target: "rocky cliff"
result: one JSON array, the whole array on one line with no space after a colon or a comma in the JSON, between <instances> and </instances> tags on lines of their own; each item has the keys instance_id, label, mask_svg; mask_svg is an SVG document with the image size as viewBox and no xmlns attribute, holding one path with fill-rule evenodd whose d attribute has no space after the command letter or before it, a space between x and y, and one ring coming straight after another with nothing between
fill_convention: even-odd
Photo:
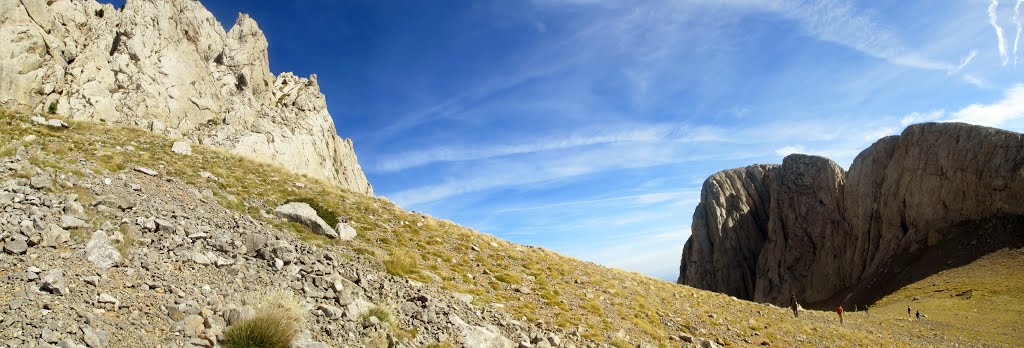
<instances>
[{"instance_id":1,"label":"rocky cliff","mask_svg":"<svg viewBox=\"0 0 1024 348\"><path fill-rule=\"evenodd\" d=\"M1019 133L957 123L933 123L909 126L901 135L882 138L857 156L848 172L826 158L803 155L788 155L781 165L760 165L719 172L704 181L700 202L694 214L691 239L684 245L678 282L743 298L784 305L793 293L810 306L870 303L895 288L955 264L964 264L985 253L1009 245L1020 246L1024 240L1024 204L1024 140Z\"/></svg>"},{"instance_id":2,"label":"rocky cliff","mask_svg":"<svg viewBox=\"0 0 1024 348\"><path fill-rule=\"evenodd\" d=\"M0 66L0 107L45 113L51 111L76 119L142 127L152 131L226 149L238 154L281 165L298 173L320 178L357 192L372 195L372 189L358 163L351 140L339 138L314 74L307 79L285 73L275 76L269 69L268 42L254 20L241 14L228 32L197 0L129 0L122 9L90 0L0 0Z\"/></svg>"}]
</instances>

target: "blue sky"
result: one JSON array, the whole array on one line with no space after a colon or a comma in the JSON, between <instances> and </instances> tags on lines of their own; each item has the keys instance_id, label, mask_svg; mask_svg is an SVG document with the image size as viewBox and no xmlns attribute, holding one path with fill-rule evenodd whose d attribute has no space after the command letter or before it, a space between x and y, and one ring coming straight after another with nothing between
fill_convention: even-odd
<instances>
[{"instance_id":1,"label":"blue sky","mask_svg":"<svg viewBox=\"0 0 1024 348\"><path fill-rule=\"evenodd\" d=\"M269 38L272 71L317 74L341 136L352 138L361 163L377 193L406 208L446 219L519 243L539 245L586 260L673 280L703 180L716 171L758 163L779 163L786 154L797 152L828 156L847 168L857 153L881 136L900 133L907 123L958 120L1016 130L1024 128L1024 87L1018 87L1024 62L1018 1L832 1L749 0L611 1L572 0L496 1L366 1L204 1L205 5L228 27L239 11L253 15Z\"/></svg>"}]
</instances>

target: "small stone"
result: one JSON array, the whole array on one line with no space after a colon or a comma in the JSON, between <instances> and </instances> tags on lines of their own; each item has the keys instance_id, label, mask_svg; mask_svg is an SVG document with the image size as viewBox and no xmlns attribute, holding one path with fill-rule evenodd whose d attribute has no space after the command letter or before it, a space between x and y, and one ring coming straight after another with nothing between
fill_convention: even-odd
<instances>
[{"instance_id":1,"label":"small stone","mask_svg":"<svg viewBox=\"0 0 1024 348\"><path fill-rule=\"evenodd\" d=\"M86 222L81 219L71 215L63 215L58 223L59 227L66 229L81 228L86 226Z\"/></svg>"},{"instance_id":2,"label":"small stone","mask_svg":"<svg viewBox=\"0 0 1024 348\"><path fill-rule=\"evenodd\" d=\"M135 171L151 176L155 176L160 175L158 174L160 173L153 169L139 166L134 168Z\"/></svg>"},{"instance_id":3,"label":"small stone","mask_svg":"<svg viewBox=\"0 0 1024 348\"><path fill-rule=\"evenodd\" d=\"M43 232L42 237L42 241L41 245L48 247L55 247L65 243L70 240L70 233L57 225L54 224L50 224L47 229Z\"/></svg>"},{"instance_id":4,"label":"small stone","mask_svg":"<svg viewBox=\"0 0 1024 348\"><path fill-rule=\"evenodd\" d=\"M197 336L202 332L205 327L204 324L204 320L201 316L192 314L194 315L188 315L181 321L175 324L173 328L174 331L180 332L189 337L193 337Z\"/></svg>"},{"instance_id":5,"label":"small stone","mask_svg":"<svg viewBox=\"0 0 1024 348\"><path fill-rule=\"evenodd\" d=\"M318 308L327 318L332 319L336 319L340 318L344 315L344 311L337 307L325 304L319 304Z\"/></svg>"},{"instance_id":6,"label":"small stone","mask_svg":"<svg viewBox=\"0 0 1024 348\"><path fill-rule=\"evenodd\" d=\"M96 286L101 278L98 276L86 276L88 277L83 277L82 280L86 283L90 285Z\"/></svg>"},{"instance_id":7,"label":"small stone","mask_svg":"<svg viewBox=\"0 0 1024 348\"><path fill-rule=\"evenodd\" d=\"M176 227L170 222L166 220L162 219L155 219L154 221L156 228L156 232L172 233L176 233Z\"/></svg>"},{"instance_id":8,"label":"small stone","mask_svg":"<svg viewBox=\"0 0 1024 348\"><path fill-rule=\"evenodd\" d=\"M212 263L212 260L206 255L202 253L198 252L194 252L192 255L192 260L198 264L203 265L208 265Z\"/></svg>"},{"instance_id":9,"label":"small stone","mask_svg":"<svg viewBox=\"0 0 1024 348\"><path fill-rule=\"evenodd\" d=\"M52 180L48 176L44 175L38 175L30 178L30 186L34 189L40 190L47 188L51 186Z\"/></svg>"},{"instance_id":10,"label":"small stone","mask_svg":"<svg viewBox=\"0 0 1024 348\"><path fill-rule=\"evenodd\" d=\"M254 310L248 306L242 306L238 307L234 307L228 310L225 314L225 318L229 326L234 324L253 317L255 314Z\"/></svg>"},{"instance_id":11,"label":"small stone","mask_svg":"<svg viewBox=\"0 0 1024 348\"><path fill-rule=\"evenodd\" d=\"M119 304L119 300L118 300L111 295L110 295L106 293L100 293L97 298L97 302L103 304L111 304L116 308L117 308Z\"/></svg>"},{"instance_id":12,"label":"small stone","mask_svg":"<svg viewBox=\"0 0 1024 348\"><path fill-rule=\"evenodd\" d=\"M25 240L11 240L6 242L4 246L5 251L12 254L23 254L27 252L28 246Z\"/></svg>"},{"instance_id":13,"label":"small stone","mask_svg":"<svg viewBox=\"0 0 1024 348\"><path fill-rule=\"evenodd\" d=\"M179 141L172 144L171 151L174 153L187 156L192 154L192 150L189 142L185 141Z\"/></svg>"},{"instance_id":14,"label":"small stone","mask_svg":"<svg viewBox=\"0 0 1024 348\"><path fill-rule=\"evenodd\" d=\"M380 320L375 316L371 316L369 317L363 321L363 327L366 328L374 326L380 324Z\"/></svg>"},{"instance_id":15,"label":"small stone","mask_svg":"<svg viewBox=\"0 0 1024 348\"><path fill-rule=\"evenodd\" d=\"M63 274L61 270L53 270L42 276L43 288L54 294L61 296L68 294L68 287L64 279Z\"/></svg>"},{"instance_id":16,"label":"small stone","mask_svg":"<svg viewBox=\"0 0 1024 348\"><path fill-rule=\"evenodd\" d=\"M94 329L86 325L81 327L83 339L89 347L95 348L99 348L104 346L107 340L108 335L104 330Z\"/></svg>"},{"instance_id":17,"label":"small stone","mask_svg":"<svg viewBox=\"0 0 1024 348\"><path fill-rule=\"evenodd\" d=\"M104 184L108 186L112 185L112 179L108 178L104 178L103 181Z\"/></svg>"},{"instance_id":18,"label":"small stone","mask_svg":"<svg viewBox=\"0 0 1024 348\"><path fill-rule=\"evenodd\" d=\"M67 128L68 126L66 123L61 120L57 119L49 119L46 123L47 126L58 128Z\"/></svg>"}]
</instances>

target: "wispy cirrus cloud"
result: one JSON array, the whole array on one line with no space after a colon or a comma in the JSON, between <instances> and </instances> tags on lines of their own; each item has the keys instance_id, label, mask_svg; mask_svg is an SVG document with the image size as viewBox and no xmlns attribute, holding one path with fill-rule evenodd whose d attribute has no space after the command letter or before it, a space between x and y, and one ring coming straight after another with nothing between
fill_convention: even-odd
<instances>
[{"instance_id":1,"label":"wispy cirrus cloud","mask_svg":"<svg viewBox=\"0 0 1024 348\"><path fill-rule=\"evenodd\" d=\"M1013 21L1016 27L1016 32L1014 41L1013 46L1013 63L1015 67L1017 65L1018 57L1018 49L1021 36L1024 29L1024 25L1021 20L1021 9L1024 4L1024 0L1018 0L1014 7L1014 12Z\"/></svg>"},{"instance_id":2,"label":"wispy cirrus cloud","mask_svg":"<svg viewBox=\"0 0 1024 348\"><path fill-rule=\"evenodd\" d=\"M563 207L620 201L631 201L640 204L651 204L664 202L687 195L694 195L695 191L683 191L661 192L603 198L587 200L555 203L523 207L510 208L498 210L497 213L510 212L515 212ZM699 191L695 192L699 195Z\"/></svg>"},{"instance_id":3,"label":"wispy cirrus cloud","mask_svg":"<svg viewBox=\"0 0 1024 348\"><path fill-rule=\"evenodd\" d=\"M636 127L624 130L605 130L574 134L560 137L533 139L515 144L496 145L480 147L452 146L445 146L401 153L394 155L384 155L372 169L378 172L394 172L439 162L453 162L475 160L574 148L602 144L637 142L648 142L663 139L675 128L667 125L654 125L645 127Z\"/></svg>"},{"instance_id":4,"label":"wispy cirrus cloud","mask_svg":"<svg viewBox=\"0 0 1024 348\"><path fill-rule=\"evenodd\" d=\"M805 30L821 40L836 43L856 50L868 55L899 65L922 69L950 71L955 69L956 65L927 57L907 47L894 32L878 21L871 15L857 9L851 3L832 0L821 0L819 1L782 1L775 7L782 15L798 21Z\"/></svg>"},{"instance_id":5,"label":"wispy cirrus cloud","mask_svg":"<svg viewBox=\"0 0 1024 348\"><path fill-rule=\"evenodd\" d=\"M1006 66L1008 62L1007 44L1004 35L1004 31L998 22L998 12L999 0L991 0L987 10L989 18L989 22L995 31L996 35L998 52L1003 66Z\"/></svg>"}]
</instances>

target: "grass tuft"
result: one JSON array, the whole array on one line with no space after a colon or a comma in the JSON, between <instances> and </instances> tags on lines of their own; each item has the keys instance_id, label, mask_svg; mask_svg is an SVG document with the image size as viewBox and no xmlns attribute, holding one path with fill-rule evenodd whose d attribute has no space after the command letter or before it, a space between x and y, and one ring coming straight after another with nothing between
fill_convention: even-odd
<instances>
[{"instance_id":1,"label":"grass tuft","mask_svg":"<svg viewBox=\"0 0 1024 348\"><path fill-rule=\"evenodd\" d=\"M307 321L306 311L303 307L300 299L290 292L272 292L265 295L262 301L257 307L254 317L231 326L225 331L224 348L285 348L290 346L291 342Z\"/></svg>"},{"instance_id":2,"label":"grass tuft","mask_svg":"<svg viewBox=\"0 0 1024 348\"><path fill-rule=\"evenodd\" d=\"M398 276L407 276L419 273L418 272L418 264L415 254L397 249L390 252L390 256L383 262L387 273Z\"/></svg>"}]
</instances>

